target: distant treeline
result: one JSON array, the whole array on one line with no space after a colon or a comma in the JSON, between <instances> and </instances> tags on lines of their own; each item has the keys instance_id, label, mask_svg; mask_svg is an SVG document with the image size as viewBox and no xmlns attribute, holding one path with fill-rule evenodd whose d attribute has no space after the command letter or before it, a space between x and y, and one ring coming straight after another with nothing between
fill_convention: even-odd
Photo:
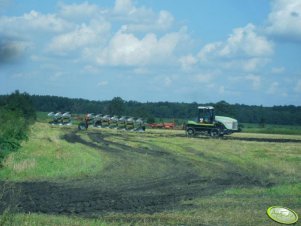
<instances>
[{"instance_id":1,"label":"distant treeline","mask_svg":"<svg viewBox=\"0 0 301 226\"><path fill-rule=\"evenodd\" d=\"M119 97L116 97L109 101L91 101L83 99L75 99L53 96L47 96L31 95L31 100L36 110L45 112L58 111L64 112L68 111L72 113L85 113L89 112L116 115L125 115L137 117L142 117L149 121L154 121L155 118L160 119L194 119L197 115L197 107L201 105L210 105L215 107L217 115L221 115L236 118L239 122L246 123L271 124L294 125L301 125L301 106L295 106L291 105L287 106L275 106L271 107L257 106L253 106L238 104L230 104L224 101L222 101L215 103L189 103L151 102L143 103L135 101L126 101ZM0 101L3 96L0 96Z\"/></svg>"}]
</instances>

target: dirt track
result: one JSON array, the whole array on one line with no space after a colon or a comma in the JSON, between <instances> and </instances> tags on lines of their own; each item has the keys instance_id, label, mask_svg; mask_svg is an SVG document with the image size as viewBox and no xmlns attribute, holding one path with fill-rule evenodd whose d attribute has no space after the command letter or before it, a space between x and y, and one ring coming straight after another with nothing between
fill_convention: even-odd
<instances>
[{"instance_id":1,"label":"dirt track","mask_svg":"<svg viewBox=\"0 0 301 226\"><path fill-rule=\"evenodd\" d=\"M301 140L299 139L295 139L277 138L265 138L247 137L239 137L227 136L214 138L207 136L201 136L201 139L215 139L228 140L245 141L262 142L281 143L301 143ZM184 133L182 134L166 134L163 136L168 137L187 137ZM199 137L197 136L196 136L194 137Z\"/></svg>"},{"instance_id":2,"label":"dirt track","mask_svg":"<svg viewBox=\"0 0 301 226\"><path fill-rule=\"evenodd\" d=\"M112 160L105 168L103 174L90 178L73 181L49 182L34 182L10 183L0 182L0 191L4 189L4 194L0 207L0 213L10 205L17 208L20 212L38 212L56 214L74 214L87 216L91 217L110 212L135 213L140 212L151 213L168 210L187 208L187 206L181 206L180 201L192 199L196 197L209 196L235 185L245 186L249 185L266 186L255 179L239 173L234 169L214 179L210 178L202 177L202 173L188 161L183 160L167 151L161 149L154 146L150 149L145 148L141 149L136 149L126 145L109 141L100 133L88 133L89 140L85 140L75 132L69 132L61 138L71 143L80 143L104 152L109 155ZM127 178L126 169L129 167L135 168L143 167L138 159L145 160L145 158L151 160L152 164L148 165L146 170L150 174L137 178ZM157 169L163 165L166 168L157 174ZM115 177L119 174L119 178Z\"/></svg>"}]
</instances>

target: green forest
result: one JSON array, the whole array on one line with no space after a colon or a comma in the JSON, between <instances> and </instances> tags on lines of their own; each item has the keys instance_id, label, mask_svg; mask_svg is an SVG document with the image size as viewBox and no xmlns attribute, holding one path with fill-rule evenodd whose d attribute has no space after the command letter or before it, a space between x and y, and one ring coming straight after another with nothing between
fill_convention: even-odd
<instances>
[{"instance_id":1,"label":"green forest","mask_svg":"<svg viewBox=\"0 0 301 226\"><path fill-rule=\"evenodd\" d=\"M301 125L301 106L295 106L291 105L285 106L276 106L270 107L239 104L230 104L225 101L220 101L216 103L206 103L160 102L149 102L143 103L135 101L125 101L120 97L116 97L111 100L103 101L94 101L82 99L73 99L64 97L52 96L29 95L25 93L23 96L31 102L35 110L43 112L69 112L73 114L88 113L97 113L113 115L124 115L144 118L146 121L151 122L155 119L167 119L184 120L196 118L197 112L197 107L201 105L210 105L215 107L216 111L216 115L221 115L231 117L236 119L241 123L271 124L282 125ZM11 95L2 95L0 98L0 102L10 102L9 99ZM17 92L12 95L22 95Z\"/></svg>"}]
</instances>

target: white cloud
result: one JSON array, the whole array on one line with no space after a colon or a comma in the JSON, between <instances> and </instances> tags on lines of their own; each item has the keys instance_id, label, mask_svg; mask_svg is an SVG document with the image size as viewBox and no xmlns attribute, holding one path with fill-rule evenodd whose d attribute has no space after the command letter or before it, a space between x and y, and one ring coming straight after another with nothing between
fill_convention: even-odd
<instances>
[{"instance_id":1,"label":"white cloud","mask_svg":"<svg viewBox=\"0 0 301 226\"><path fill-rule=\"evenodd\" d=\"M78 4L72 4L58 3L59 13L45 14L33 10L21 16L11 17L0 17L0 32L29 40L35 49L47 54L52 53L56 55L69 56L75 56L74 51L82 55L77 55L78 60L87 58L95 62L96 58L99 64L103 65L107 64L112 65L129 65L142 66L155 63L164 64L168 62L172 57L177 58L174 52L180 42L187 34L184 29L177 32L167 31L172 25L174 21L172 14L164 10L157 12L145 7L136 7L131 0L116 0L114 8L103 9L96 5L85 2ZM112 35L111 28L111 23L121 27L119 32ZM37 59L37 53L31 53L34 55L33 60ZM160 31L160 38L156 33ZM120 21L126 24L120 25ZM143 39L140 35L144 35Z\"/></svg>"},{"instance_id":2,"label":"white cloud","mask_svg":"<svg viewBox=\"0 0 301 226\"><path fill-rule=\"evenodd\" d=\"M150 15L147 17L144 16L144 18L138 19L136 21L132 21L127 24L122 25L122 30L125 32L134 32L132 33L139 32L148 32L155 31L153 32L167 30L172 26L174 19L172 15L169 12L165 11L161 11L159 15Z\"/></svg>"},{"instance_id":3,"label":"white cloud","mask_svg":"<svg viewBox=\"0 0 301 226\"><path fill-rule=\"evenodd\" d=\"M261 67L267 64L268 61L269 63L269 59L265 58L253 57L255 58L246 59L248 60L243 61L241 65L243 70L246 71L253 71L257 69L259 67Z\"/></svg>"},{"instance_id":4,"label":"white cloud","mask_svg":"<svg viewBox=\"0 0 301 226\"><path fill-rule=\"evenodd\" d=\"M87 17L91 17L100 12L100 8L97 6L89 3L85 1L85 2L79 4L73 3L74 4L69 4L59 3L60 13L61 16L74 19L79 18Z\"/></svg>"},{"instance_id":5,"label":"white cloud","mask_svg":"<svg viewBox=\"0 0 301 226\"><path fill-rule=\"evenodd\" d=\"M43 37L45 39L51 37L52 34L56 34L65 31L70 30L73 26L73 24L61 18L54 14L43 14L33 10L21 16L14 16L10 17L6 16L0 17L0 33L4 34L8 36L14 37L25 40L29 43L30 41L32 47L35 47L44 41L39 38Z\"/></svg>"},{"instance_id":6,"label":"white cloud","mask_svg":"<svg viewBox=\"0 0 301 226\"><path fill-rule=\"evenodd\" d=\"M99 21L101 22L93 22L89 25L83 24L78 27L74 30L70 32L58 35L53 38L49 45L48 50L59 53L59 54L63 54L69 51L76 50L83 47L87 47L92 44L96 45L101 43L101 41L104 37L110 30L111 27L109 23L104 21Z\"/></svg>"},{"instance_id":7,"label":"white cloud","mask_svg":"<svg viewBox=\"0 0 301 226\"><path fill-rule=\"evenodd\" d=\"M17 18L12 18L17 22L15 23L21 22L23 26L31 28L35 30L39 30L52 31L59 32L63 31L67 28L69 27L69 23L55 15L56 14L47 14L45 15L33 10L29 13L28 14L24 14L24 16L19 19ZM19 26L21 25L19 24L15 24ZM24 28L25 27L21 27L21 29Z\"/></svg>"},{"instance_id":8,"label":"white cloud","mask_svg":"<svg viewBox=\"0 0 301 226\"><path fill-rule=\"evenodd\" d=\"M210 56L210 55L214 55L214 53L216 53L220 48L223 44L222 42L217 42L213 43L210 43L205 45L200 51L198 55L199 59L204 62L209 60Z\"/></svg>"},{"instance_id":9,"label":"white cloud","mask_svg":"<svg viewBox=\"0 0 301 226\"><path fill-rule=\"evenodd\" d=\"M156 22L159 28L168 28L173 24L174 20L174 18L171 13L167 12L169 11L161 10L163 11L160 11L158 18Z\"/></svg>"},{"instance_id":10,"label":"white cloud","mask_svg":"<svg viewBox=\"0 0 301 226\"><path fill-rule=\"evenodd\" d=\"M189 54L191 55L184 56L179 59L179 61L183 70L185 71L189 71L195 64L197 64L198 61L193 55Z\"/></svg>"},{"instance_id":11,"label":"white cloud","mask_svg":"<svg viewBox=\"0 0 301 226\"><path fill-rule=\"evenodd\" d=\"M286 40L293 41L301 41L301 0L272 0L272 10L268 17L268 25L266 29L269 34L273 36L279 37Z\"/></svg>"},{"instance_id":12,"label":"white cloud","mask_svg":"<svg viewBox=\"0 0 301 226\"><path fill-rule=\"evenodd\" d=\"M174 19L173 15L169 12L165 10L161 10L159 13L155 12L150 8L142 7L137 7L134 5L132 0L116 0L114 8L110 16L115 20L121 21L123 23L123 30L127 32L148 32L162 30L167 30L173 25Z\"/></svg>"},{"instance_id":13,"label":"white cloud","mask_svg":"<svg viewBox=\"0 0 301 226\"><path fill-rule=\"evenodd\" d=\"M252 24L248 24L247 27L234 29L233 34L231 34L226 43L220 51L219 54L222 56L242 56L240 55L252 57L268 56L273 53L273 45L263 36L258 35L256 32L256 27Z\"/></svg>"},{"instance_id":14,"label":"white cloud","mask_svg":"<svg viewBox=\"0 0 301 226\"><path fill-rule=\"evenodd\" d=\"M160 65L168 64L171 57L173 57L174 52L178 45L185 35L183 35L181 31L179 32L170 33L166 34L159 39L156 34L152 33L148 33L141 39L137 38L134 34L130 33L126 33L121 30L114 35L110 41L109 45L104 49L103 49L97 57L97 62L101 65L119 65L136 66L140 66L154 64L162 64Z\"/></svg>"},{"instance_id":15,"label":"white cloud","mask_svg":"<svg viewBox=\"0 0 301 226\"><path fill-rule=\"evenodd\" d=\"M234 69L247 72L251 72L255 71L265 65L269 62L269 59L267 58L260 58L254 57L254 58L230 59L218 62L217 60L216 65L225 69L230 69L228 70Z\"/></svg>"},{"instance_id":16,"label":"white cloud","mask_svg":"<svg viewBox=\"0 0 301 226\"><path fill-rule=\"evenodd\" d=\"M36 76L41 75L49 79L56 80L70 79L73 75L77 77L77 83L89 78L85 75L91 75L90 79L106 74L102 80L95 81L94 88L115 85L105 78L116 76L117 80L121 82L131 81L131 88L143 84L156 84L157 95L168 87L180 87L172 92L177 93L187 90L186 94L175 97L184 99L195 100L201 96L206 98L208 92L215 90L214 94L210 93L209 99L213 100L224 96L229 97L240 90L243 100L243 90L264 95L277 93L279 89L283 92L286 88L289 96L295 92L295 96L301 93L301 82L296 71L288 66L290 58L277 67L277 62L282 60L286 57L284 53L288 53L286 46L281 47L282 56L277 56L274 63L268 67L263 67L273 60L274 44L269 40L276 35L286 37L298 37L299 25L299 1L286 0L284 1L272 0L273 8L266 26L249 24L229 31L229 36L221 40L215 40L202 46L196 47L204 37L196 37L192 40L187 30L178 28L183 22L175 21L174 15L170 11L153 9L136 0L116 0L115 5L105 8L102 2L84 0L80 3L58 3L56 11L45 13L34 10L14 16L0 16L0 33L4 33L9 37L20 37L13 40L25 40L26 46L21 43L16 43L11 49L28 53L26 62L20 64L16 70L26 74L36 70ZM8 10L9 13L16 13L20 11ZM287 76L273 75L271 74L283 74ZM267 36L267 29L272 36ZM64 56L58 58L56 54ZM270 79L276 79L269 83ZM154 95L149 92L149 96Z\"/></svg>"},{"instance_id":17,"label":"white cloud","mask_svg":"<svg viewBox=\"0 0 301 226\"><path fill-rule=\"evenodd\" d=\"M114 10L116 13L127 14L131 14L135 12L136 10L136 9L133 4L132 0L116 0L115 3Z\"/></svg>"},{"instance_id":18,"label":"white cloud","mask_svg":"<svg viewBox=\"0 0 301 226\"><path fill-rule=\"evenodd\" d=\"M256 28L253 24L249 24L242 28L237 28L233 30L233 32L229 37L226 42L222 42L210 43L204 46L201 50L198 55L201 60L209 60L212 58L233 58L240 57L245 58L256 57L265 57L269 56L273 54L273 44L269 41L263 36L256 34Z\"/></svg>"},{"instance_id":19,"label":"white cloud","mask_svg":"<svg viewBox=\"0 0 301 226\"><path fill-rule=\"evenodd\" d=\"M215 66L217 65L224 68L229 69L238 69L246 71L254 71L263 66L269 61L269 59L274 52L273 43L269 41L266 37L258 34L256 28L253 24L249 24L242 28L236 28L226 41L222 42L218 42L210 43L206 45L202 48L198 54L201 63L210 64Z\"/></svg>"}]
</instances>

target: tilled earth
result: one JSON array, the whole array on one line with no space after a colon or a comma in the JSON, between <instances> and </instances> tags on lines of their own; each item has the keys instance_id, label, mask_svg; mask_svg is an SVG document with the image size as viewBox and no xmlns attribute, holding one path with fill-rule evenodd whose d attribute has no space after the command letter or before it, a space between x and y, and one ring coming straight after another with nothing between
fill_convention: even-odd
<instances>
[{"instance_id":1,"label":"tilled earth","mask_svg":"<svg viewBox=\"0 0 301 226\"><path fill-rule=\"evenodd\" d=\"M0 193L2 194L0 206L0 213L9 207L21 212L37 212L53 214L74 214L94 217L110 212L133 213L153 213L162 211L189 208L181 205L183 200L190 200L197 197L209 196L221 191L232 186L246 186L250 185L265 186L270 186L267 184L263 184L259 181L242 174L233 169L216 178L211 178L201 177L202 173L191 162L170 153L155 146L151 148L134 148L128 145L108 141L103 134L94 132L87 132L88 139L83 139L76 131L72 131L65 134L62 138L68 142L73 143L79 143L96 149L104 153L109 156L110 161L103 170L102 174L94 177L89 177L79 180L51 182L47 181L41 182L22 182L16 183L0 182ZM140 178L127 177L127 168L134 169L144 168ZM144 166L145 159L151 160L151 164ZM142 163L138 160L144 160Z\"/></svg>"}]
</instances>

